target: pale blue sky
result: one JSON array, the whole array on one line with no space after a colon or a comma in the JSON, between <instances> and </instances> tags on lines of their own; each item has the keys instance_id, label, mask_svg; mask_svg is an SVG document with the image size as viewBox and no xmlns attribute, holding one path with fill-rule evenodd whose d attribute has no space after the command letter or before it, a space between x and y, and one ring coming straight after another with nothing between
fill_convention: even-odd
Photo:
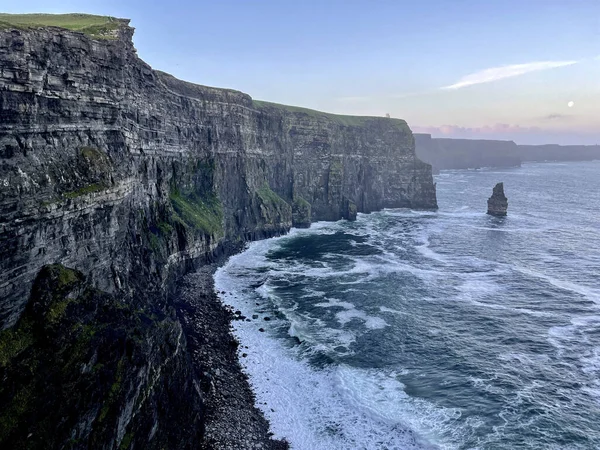
<instances>
[{"instance_id":1,"label":"pale blue sky","mask_svg":"<svg viewBox=\"0 0 600 450\"><path fill-rule=\"evenodd\" d=\"M414 130L432 131L435 135L513 139L519 142L600 143L600 0L236 0L208 1L76 0L30 0L23 2L0 0L0 12L87 12L131 18L136 31L134 39L140 57L156 68L195 83L239 89L256 98L346 114L390 115L406 119Z\"/></svg>"}]
</instances>

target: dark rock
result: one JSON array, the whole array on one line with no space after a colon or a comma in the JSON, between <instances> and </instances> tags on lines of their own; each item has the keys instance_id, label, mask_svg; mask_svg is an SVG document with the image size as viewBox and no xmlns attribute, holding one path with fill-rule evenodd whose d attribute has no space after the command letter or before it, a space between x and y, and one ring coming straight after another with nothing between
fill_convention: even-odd
<instances>
[{"instance_id":1,"label":"dark rock","mask_svg":"<svg viewBox=\"0 0 600 450\"><path fill-rule=\"evenodd\" d=\"M259 328L259 332L264 332L265 330L263 328Z\"/></svg>"},{"instance_id":2,"label":"dark rock","mask_svg":"<svg viewBox=\"0 0 600 450\"><path fill-rule=\"evenodd\" d=\"M212 289L212 274L213 266L204 266L197 272L185 276L180 284L181 288L175 302L178 310L178 317L183 324L189 350L194 354L192 363L197 373L202 374L200 386L213 385L212 389L203 389L203 438L187 448L197 448L201 450L262 448L272 450L284 450L288 448L286 442L273 440L268 431L269 426L261 412L255 407L253 394L239 363L236 347L229 344L235 339L229 332L228 326L230 317ZM248 446L247 441L259 442L260 446ZM210 329L210 334L203 330Z\"/></svg>"},{"instance_id":3,"label":"dark rock","mask_svg":"<svg viewBox=\"0 0 600 450\"><path fill-rule=\"evenodd\" d=\"M10 341L32 322L36 336L14 344L27 343L27 352L13 354L2 367L0 410L12 419L0 434L0 448L24 448L24 436L48 440L40 447L65 448L117 448L125 443L133 448L244 448L229 441L227 422L238 423L230 403L220 404L210 396L222 380L195 376L228 359L237 345L228 338L231 315L221 305L210 281L194 287L205 296L206 304L193 306L220 318L217 326L178 303L176 320L173 299L183 275L240 250L247 241L276 236L315 220L355 219L357 213L389 207L437 208L431 167L415 157L413 135L405 121L373 117L347 117L256 101L242 92L194 85L152 69L138 57L132 41L133 30L122 20L115 39L93 39L82 33L55 28L0 29L0 255L0 328ZM59 301L31 290L43 266L55 263L79 269L67 298L52 274L43 276ZM262 423L253 436L265 436L269 428L262 417L246 405L250 422ZM186 336L198 341L190 347L206 357L199 372L186 347ZM93 371L95 357L107 368L101 380ZM207 393L214 409L204 408L198 393ZM57 328L51 319L57 314L67 322ZM236 377L240 391L250 388ZM280 445L264 440L265 449ZM24 410L14 406L23 399ZM69 298L79 299L74 307Z\"/></svg>"},{"instance_id":4,"label":"dark rock","mask_svg":"<svg viewBox=\"0 0 600 450\"><path fill-rule=\"evenodd\" d=\"M264 317L265 322L266 321L270 321L271 320L270 317L266 316L267 317Z\"/></svg>"},{"instance_id":5,"label":"dark rock","mask_svg":"<svg viewBox=\"0 0 600 450\"><path fill-rule=\"evenodd\" d=\"M256 314L253 314L252 317L252 319L257 319L260 317Z\"/></svg>"},{"instance_id":6,"label":"dark rock","mask_svg":"<svg viewBox=\"0 0 600 450\"><path fill-rule=\"evenodd\" d=\"M502 181L494 187L492 196L488 200L488 207L487 214L495 216L507 216L508 201L504 193L503 185Z\"/></svg>"},{"instance_id":7,"label":"dark rock","mask_svg":"<svg viewBox=\"0 0 600 450\"><path fill-rule=\"evenodd\" d=\"M310 227L311 221L311 207L310 203L301 197L297 196L293 199L292 208L292 226L299 228L306 228Z\"/></svg>"},{"instance_id":8,"label":"dark rock","mask_svg":"<svg viewBox=\"0 0 600 450\"><path fill-rule=\"evenodd\" d=\"M117 448L124 443L134 443L144 448L178 448L193 447L201 438L202 399L195 386L195 376L185 346L186 341L179 322L157 310L141 310L122 303L119 298L93 288L81 273L58 265L44 266L36 279L25 311L15 326L0 333L0 406L0 443L2 448L62 448L67 441L73 443L72 448ZM191 427L185 434L172 428L170 423L184 423Z\"/></svg>"}]
</instances>

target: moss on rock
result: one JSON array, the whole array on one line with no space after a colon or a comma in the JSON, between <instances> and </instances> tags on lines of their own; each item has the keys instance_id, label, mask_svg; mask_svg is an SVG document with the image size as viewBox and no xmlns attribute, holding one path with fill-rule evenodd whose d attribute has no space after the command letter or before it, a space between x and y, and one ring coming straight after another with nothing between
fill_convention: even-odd
<instances>
[{"instance_id":1,"label":"moss on rock","mask_svg":"<svg viewBox=\"0 0 600 450\"><path fill-rule=\"evenodd\" d=\"M170 201L175 213L175 219L186 226L212 236L221 236L224 234L223 225L223 212L222 205L217 196L213 193L204 197L193 194L188 196L184 195L177 190L172 190L170 194Z\"/></svg>"},{"instance_id":2,"label":"moss on rock","mask_svg":"<svg viewBox=\"0 0 600 450\"><path fill-rule=\"evenodd\" d=\"M282 198L270 188L269 184L265 182L256 192L256 196L258 197L260 206L260 211L262 218L267 225L271 227L278 227L286 223L289 228L292 221L292 207Z\"/></svg>"},{"instance_id":3,"label":"moss on rock","mask_svg":"<svg viewBox=\"0 0 600 450\"><path fill-rule=\"evenodd\" d=\"M311 207L310 203L300 196L295 196L292 206L292 223L294 227L302 228L306 228L310 226L311 222Z\"/></svg>"},{"instance_id":4,"label":"moss on rock","mask_svg":"<svg viewBox=\"0 0 600 450\"><path fill-rule=\"evenodd\" d=\"M124 405L135 403L135 408L162 389L154 377L144 379L143 373L154 373L171 359L178 344L181 331L178 325L158 310L147 312L122 303L116 297L92 288L80 272L57 265L44 266L36 278L26 310L15 326L0 333L0 390L0 448L100 448L110 442L130 448L137 434L120 435L121 426L141 419L144 413L140 412L137 419ZM151 448L170 447L162 435L169 430L164 430ZM185 414L193 414L199 405L182 406L181 398L176 407L186 409ZM147 436L155 421L149 417L141 433ZM142 398L135 395L137 388L148 394ZM178 414L173 410L167 414Z\"/></svg>"},{"instance_id":5,"label":"moss on rock","mask_svg":"<svg viewBox=\"0 0 600 450\"><path fill-rule=\"evenodd\" d=\"M103 191L107 189L106 185L102 183L91 183L93 184L86 185L73 191L66 192L62 194L65 198L69 199L73 199L79 197L93 193L99 192Z\"/></svg>"}]
</instances>

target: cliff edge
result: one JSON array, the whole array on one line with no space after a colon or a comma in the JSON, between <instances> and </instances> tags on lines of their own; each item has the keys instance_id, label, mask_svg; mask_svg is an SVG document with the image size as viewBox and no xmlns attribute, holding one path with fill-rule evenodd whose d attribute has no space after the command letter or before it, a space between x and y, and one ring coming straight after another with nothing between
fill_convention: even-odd
<instances>
[{"instance_id":1,"label":"cliff edge","mask_svg":"<svg viewBox=\"0 0 600 450\"><path fill-rule=\"evenodd\" d=\"M23 436L40 434L40 425L31 421L42 373L63 386L62 380L72 380L74 389L79 389L78 371L101 364L103 383L88 385L87 397L78 402L87 408L67 407L61 396L43 398L47 409L66 411L55 446L111 448L182 448L202 437L203 376L192 369L182 328L170 301L177 279L189 271L240 248L244 242L285 233L292 226L306 226L317 220L355 219L357 212L368 212L388 207L437 208L431 166L416 158L413 136L405 121L386 118L340 116L253 100L245 93L190 84L153 69L138 58L132 42L133 31L126 20L82 15L67 16L69 27L56 15L48 25L43 19L14 19L0 14L0 329L0 375L5 380L30 367L31 384L9 383L0 388L1 410L13 412L11 417L0 420L0 443L22 445ZM69 365L72 373L38 372L35 363L50 368L53 363L36 357L45 338L29 335L30 327L39 328L26 312L41 294L34 288L34 280L56 294L44 305L60 305L52 331L58 344L68 335L69 346L85 345ZM139 324L137 334L121 336L125 351L112 350L110 332L96 345L96 329L130 329L130 319ZM197 397L197 414L176 414L169 407L181 395ZM122 316L90 312L95 298L117 311L120 304L130 312ZM65 291L54 279L72 268L66 279L76 279L74 290ZM44 430L53 430L59 417L43 422ZM32 401L17 404L20 395ZM148 376L134 377L141 369ZM73 335L78 324L85 328Z\"/></svg>"}]
</instances>

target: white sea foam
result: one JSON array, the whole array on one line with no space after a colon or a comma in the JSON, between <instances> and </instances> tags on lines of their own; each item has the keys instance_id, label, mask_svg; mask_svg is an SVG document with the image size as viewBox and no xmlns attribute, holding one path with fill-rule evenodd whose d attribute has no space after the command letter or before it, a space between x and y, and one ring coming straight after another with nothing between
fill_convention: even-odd
<instances>
[{"instance_id":1,"label":"white sea foam","mask_svg":"<svg viewBox=\"0 0 600 450\"><path fill-rule=\"evenodd\" d=\"M343 366L329 370L318 370L299 359L296 351L274 336L281 320L273 318L268 322L262 323L239 321L234 323L235 334L243 345L247 357L241 359L257 397L257 403L269 420L275 436L288 439L296 450L311 449L371 449L380 448L395 449L452 448L431 444L454 426L457 411L439 409L425 401L412 399L404 392L402 383L397 380L397 374L351 368ZM232 258L215 275L216 290L229 292L222 300L249 316L260 309L253 296L258 295L268 302L277 302L276 297L269 282L249 291L248 284L254 274L249 268L267 263L263 255L278 242L263 241L251 244L246 252ZM313 344L317 346L333 340L332 345L352 345L354 334L318 325L315 319L284 308L279 310L289 324L289 333L304 340L315 336L315 330L321 329L326 336L321 336ZM360 310L352 303L325 297L321 291L313 290L304 294L324 299L315 305L325 308L340 307L337 317L342 324L357 319L368 329L379 329L388 325L383 319ZM357 264L351 271L356 274L364 272L380 273L385 262L373 260L369 263ZM257 331L260 326L268 330L264 333Z\"/></svg>"},{"instance_id":2,"label":"white sea foam","mask_svg":"<svg viewBox=\"0 0 600 450\"><path fill-rule=\"evenodd\" d=\"M355 309L355 305L349 302L341 301L340 301L336 299L327 298L327 302L323 302L317 303L314 306L325 308L339 307L343 308L347 310Z\"/></svg>"},{"instance_id":3,"label":"white sea foam","mask_svg":"<svg viewBox=\"0 0 600 450\"><path fill-rule=\"evenodd\" d=\"M507 309L507 306L490 302L482 302L483 299L496 295L503 288L487 273L479 273L475 272L462 275L463 281L458 290L459 291L456 299L469 302L475 305L496 309Z\"/></svg>"},{"instance_id":4,"label":"white sea foam","mask_svg":"<svg viewBox=\"0 0 600 450\"><path fill-rule=\"evenodd\" d=\"M436 252L430 248L430 243L427 238L424 244L414 247L425 257L443 263L447 263L448 259L439 253Z\"/></svg>"},{"instance_id":5,"label":"white sea foam","mask_svg":"<svg viewBox=\"0 0 600 450\"><path fill-rule=\"evenodd\" d=\"M520 266L515 266L516 270L526 275L534 277L543 280L560 289L578 294L591 301L599 305L600 305L600 290L578 283L563 280L544 273Z\"/></svg>"},{"instance_id":6,"label":"white sea foam","mask_svg":"<svg viewBox=\"0 0 600 450\"><path fill-rule=\"evenodd\" d=\"M394 414L382 415L386 408L378 410L361 393L352 391L367 383L359 378L370 378L371 374L360 372L351 373L346 370L316 370L300 360L279 340L257 330L257 323L238 321L233 324L236 335L246 349L247 357L241 359L257 397L257 405L269 420L275 437L288 439L295 450L332 449L372 449L376 448L407 449L436 448L409 429L416 429L404 423L404 419L422 427L431 420L438 423L437 418L426 418L432 411L422 410L418 405L407 406L403 416L399 410ZM253 311L253 301L239 292L240 283L227 265L216 273L215 279L217 290L235 293L226 297L222 300L248 314ZM399 382L390 393L388 404L400 408L398 401L409 401ZM232 265L237 265L234 256Z\"/></svg>"},{"instance_id":7,"label":"white sea foam","mask_svg":"<svg viewBox=\"0 0 600 450\"><path fill-rule=\"evenodd\" d=\"M409 314L405 311L402 311L394 309L384 306L380 306L379 309L382 312L386 312L398 315L407 315Z\"/></svg>"},{"instance_id":8,"label":"white sea foam","mask_svg":"<svg viewBox=\"0 0 600 450\"><path fill-rule=\"evenodd\" d=\"M502 395L506 393L507 390L493 384L494 378L486 379L479 378L477 377L469 376L468 379L473 385L473 386L484 390L487 392L497 395Z\"/></svg>"},{"instance_id":9,"label":"white sea foam","mask_svg":"<svg viewBox=\"0 0 600 450\"><path fill-rule=\"evenodd\" d=\"M311 353L317 353L321 352L328 353L336 351L341 347L345 348L347 353L351 351L351 346L356 340L356 334L348 330L335 329L325 326L320 320L289 312L284 314L286 319L289 324L288 332L289 336L296 337L300 342L309 343L310 345L309 349Z\"/></svg>"},{"instance_id":10,"label":"white sea foam","mask_svg":"<svg viewBox=\"0 0 600 450\"><path fill-rule=\"evenodd\" d=\"M224 300L248 316L258 311L277 311L268 322L234 322L235 332L249 356L241 359L255 389L259 406L270 421L275 436L289 438L293 449L411 449L436 445L440 448L509 448L515 435L532 448L540 448L539 436L555 439L561 428L540 430L538 435L526 436L539 425L534 417L523 415L521 408L534 404L546 413L561 404L553 387L541 384L540 377L581 384L563 394L582 404L600 402L600 348L596 341L600 319L595 305L581 298L600 304L600 292L594 280L584 274L571 281L563 257L570 251L542 243L535 253L520 247L543 231L547 242L564 237L561 232L543 227L552 222L518 204L524 193L514 196L512 215L497 229L467 194L454 197L452 207L435 213L393 209L359 217L355 223L317 223L309 230L292 230L291 235L250 245L248 251L234 258L216 274L217 289L235 293ZM339 234L353 235L345 240L354 248L322 254L318 259L272 261L264 255L303 234ZM465 406L453 397L456 379L449 375L440 382L443 390L439 398L424 399L436 392L416 389L437 382L445 370L476 374L458 396L474 393L501 403L488 412L483 401L481 415L461 417L459 409L441 407L446 401ZM484 353L493 355L480 365L475 356L479 342L470 341L470 318L453 315L466 310L473 312L473 319L498 317L506 328L523 326L523 330L509 329L509 337L523 340L514 346L491 336ZM371 364L380 355L369 354L370 337L389 336L400 323L398 353L386 369L354 367L342 364ZM427 345L448 344L448 358L456 351L464 367L459 364L448 369L442 357L431 370ZM456 173L440 175L456 194L479 175ZM586 269L600 262L597 252L582 256ZM325 371L307 362L339 361ZM420 323L427 306L444 302ZM535 343L545 333L555 349ZM473 235L473 246L456 246L465 236ZM356 256L370 245L376 254ZM446 318L455 318L463 326L459 331ZM513 266L514 262L523 266L544 267L536 270ZM559 296L546 294L563 290L564 304ZM516 313L531 316L510 321ZM423 344L423 360L415 346ZM497 240L496 245L485 246L487 239ZM404 363L410 367L410 372L397 367ZM481 369L470 373L470 367Z\"/></svg>"},{"instance_id":11,"label":"white sea foam","mask_svg":"<svg viewBox=\"0 0 600 450\"><path fill-rule=\"evenodd\" d=\"M336 317L338 321L342 326L356 319L362 321L368 329L380 329L384 328L389 325L386 323L384 319L375 316L371 316L367 314L363 311L356 309L349 309L336 313Z\"/></svg>"}]
</instances>

